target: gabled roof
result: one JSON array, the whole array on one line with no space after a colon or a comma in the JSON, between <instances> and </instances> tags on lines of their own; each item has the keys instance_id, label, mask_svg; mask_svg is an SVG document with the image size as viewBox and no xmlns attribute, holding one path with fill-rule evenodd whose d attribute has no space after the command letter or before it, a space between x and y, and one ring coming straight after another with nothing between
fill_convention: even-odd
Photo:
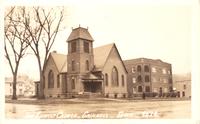
<instances>
[{"instance_id":1,"label":"gabled roof","mask_svg":"<svg viewBox=\"0 0 200 124\"><path fill-rule=\"evenodd\" d=\"M57 68L60 73L65 72L67 72L67 55L55 53L53 52L50 53L50 54L52 57L55 64Z\"/></svg>"},{"instance_id":2,"label":"gabled roof","mask_svg":"<svg viewBox=\"0 0 200 124\"><path fill-rule=\"evenodd\" d=\"M113 43L99 47L93 49L94 57L94 64L97 69L103 68L104 65L108 57L111 50L114 45L114 43Z\"/></svg>"},{"instance_id":3,"label":"gabled roof","mask_svg":"<svg viewBox=\"0 0 200 124\"><path fill-rule=\"evenodd\" d=\"M117 49L114 43L112 43L110 44L94 48L93 51L94 56L94 60L95 70L93 71L101 71L103 68L108 58L113 47L115 47ZM51 55L56 66L59 72L59 73L63 73L67 72L67 55L55 53L53 52L49 54ZM122 63L125 68L123 61L122 62ZM122 61L120 54L119 56ZM126 68L125 69L127 72ZM118 53L118 50L117 51Z\"/></svg>"},{"instance_id":4,"label":"gabled roof","mask_svg":"<svg viewBox=\"0 0 200 124\"><path fill-rule=\"evenodd\" d=\"M127 71L121 57L115 44L116 43L110 43L112 44L105 45L100 47L94 48L94 63L96 70L97 71L101 71L105 64L110 54L113 47L115 47L116 50L118 55L119 55L119 57L126 72L127 72Z\"/></svg>"},{"instance_id":5,"label":"gabled roof","mask_svg":"<svg viewBox=\"0 0 200 124\"><path fill-rule=\"evenodd\" d=\"M67 41L71 41L79 38L84 39L91 41L94 41L92 37L88 31L89 30L81 27L79 27L77 28L72 30L71 34L70 35L67 40Z\"/></svg>"}]
</instances>

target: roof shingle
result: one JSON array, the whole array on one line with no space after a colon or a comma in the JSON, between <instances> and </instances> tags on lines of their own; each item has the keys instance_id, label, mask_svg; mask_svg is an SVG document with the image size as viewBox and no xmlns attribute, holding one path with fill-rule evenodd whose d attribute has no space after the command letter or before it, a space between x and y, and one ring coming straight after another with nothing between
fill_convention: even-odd
<instances>
[{"instance_id":1,"label":"roof shingle","mask_svg":"<svg viewBox=\"0 0 200 124\"><path fill-rule=\"evenodd\" d=\"M55 53L53 52L51 52L51 55L55 63L57 68L60 73L63 72L67 72L67 55Z\"/></svg>"},{"instance_id":2,"label":"roof shingle","mask_svg":"<svg viewBox=\"0 0 200 124\"><path fill-rule=\"evenodd\" d=\"M93 53L94 51L94 64L97 69L99 69L103 68L104 65L107 59L107 57L108 57L111 50L114 45L114 43L112 43L107 45L106 45L95 48L94 47Z\"/></svg>"}]
</instances>

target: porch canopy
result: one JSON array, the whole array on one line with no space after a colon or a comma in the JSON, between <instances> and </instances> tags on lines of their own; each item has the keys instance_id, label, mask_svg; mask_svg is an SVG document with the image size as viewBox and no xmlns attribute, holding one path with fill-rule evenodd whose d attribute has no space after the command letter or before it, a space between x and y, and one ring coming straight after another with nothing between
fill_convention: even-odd
<instances>
[{"instance_id":1,"label":"porch canopy","mask_svg":"<svg viewBox=\"0 0 200 124\"><path fill-rule=\"evenodd\" d=\"M89 73L83 76L81 77L83 78L81 78L84 83L85 81L88 82L99 82L104 81L102 80L104 79L99 76L97 76L91 73Z\"/></svg>"},{"instance_id":2,"label":"porch canopy","mask_svg":"<svg viewBox=\"0 0 200 124\"><path fill-rule=\"evenodd\" d=\"M103 78L102 78L91 73L89 73L87 74L82 77L82 81L84 86L84 92L101 92L102 88L102 84Z\"/></svg>"}]
</instances>

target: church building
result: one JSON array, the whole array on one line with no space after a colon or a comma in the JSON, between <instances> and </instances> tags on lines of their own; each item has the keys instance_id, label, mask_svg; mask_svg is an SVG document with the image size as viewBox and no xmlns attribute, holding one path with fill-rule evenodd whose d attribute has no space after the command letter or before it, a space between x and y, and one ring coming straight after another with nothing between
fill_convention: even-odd
<instances>
[{"instance_id":1,"label":"church building","mask_svg":"<svg viewBox=\"0 0 200 124\"><path fill-rule=\"evenodd\" d=\"M99 95L103 97L124 98L128 96L127 87L127 71L116 46L114 43L94 48L93 47L94 40L86 28L80 27L73 29L67 40L68 48L68 54L59 54L55 52L51 52L48 58L48 60L44 70L44 94L46 98L53 97L69 98L74 97L80 97L90 95Z\"/></svg>"}]
</instances>

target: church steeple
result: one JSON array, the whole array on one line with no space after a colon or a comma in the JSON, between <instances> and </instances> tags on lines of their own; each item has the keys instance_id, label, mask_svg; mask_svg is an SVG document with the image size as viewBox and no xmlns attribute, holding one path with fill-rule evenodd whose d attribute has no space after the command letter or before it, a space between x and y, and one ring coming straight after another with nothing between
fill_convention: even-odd
<instances>
[{"instance_id":1,"label":"church steeple","mask_svg":"<svg viewBox=\"0 0 200 124\"><path fill-rule=\"evenodd\" d=\"M92 37L86 28L79 27L75 29L72 29L72 31L70 35L67 40L68 44L68 73L86 73L92 70L94 65L93 48L93 41L94 41Z\"/></svg>"}]
</instances>

